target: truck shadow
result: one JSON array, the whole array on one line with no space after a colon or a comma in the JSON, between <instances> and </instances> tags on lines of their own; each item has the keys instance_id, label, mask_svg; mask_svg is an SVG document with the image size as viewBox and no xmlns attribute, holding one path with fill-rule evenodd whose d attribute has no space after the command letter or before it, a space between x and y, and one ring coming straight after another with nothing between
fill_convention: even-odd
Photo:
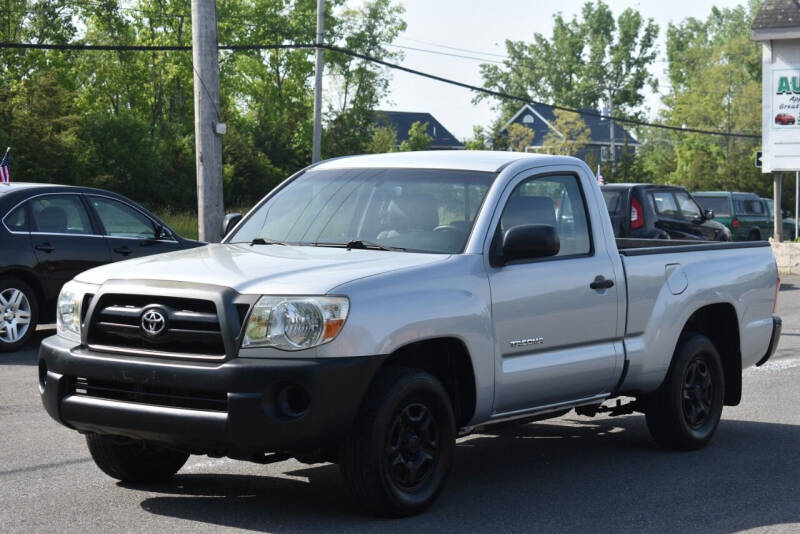
<instances>
[{"instance_id":1,"label":"truck shadow","mask_svg":"<svg viewBox=\"0 0 800 534\"><path fill-rule=\"evenodd\" d=\"M168 495L148 496L140 503L144 510L158 515L256 531L334 531L483 530L568 532L573 531L670 531L729 532L764 526L800 522L800 509L796 495L800 472L800 426L724 420L712 445L701 451L686 453L663 452L651 441L642 416L592 420L570 415L561 419L467 437L458 443L454 469L440 500L422 516L393 521L377 519L363 513L345 491L336 466L328 464L284 471L289 477L199 474L179 474L170 484L146 489Z\"/></svg>"}]
</instances>

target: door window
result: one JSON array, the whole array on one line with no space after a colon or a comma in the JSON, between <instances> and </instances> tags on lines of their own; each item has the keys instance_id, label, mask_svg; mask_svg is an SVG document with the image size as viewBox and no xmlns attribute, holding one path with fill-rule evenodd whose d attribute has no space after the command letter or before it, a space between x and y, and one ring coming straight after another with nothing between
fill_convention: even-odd
<instances>
[{"instance_id":1,"label":"door window","mask_svg":"<svg viewBox=\"0 0 800 534\"><path fill-rule=\"evenodd\" d=\"M715 216L728 217L731 215L730 208L730 203L728 197L716 196L699 196L695 198L700 205L705 209L714 211Z\"/></svg>"},{"instance_id":2,"label":"door window","mask_svg":"<svg viewBox=\"0 0 800 534\"><path fill-rule=\"evenodd\" d=\"M24 205L20 205L12 211L4 218L4 222L9 231L14 232L28 232L29 230L27 211Z\"/></svg>"},{"instance_id":3,"label":"door window","mask_svg":"<svg viewBox=\"0 0 800 534\"><path fill-rule=\"evenodd\" d=\"M60 234L89 235L94 234L88 214L78 195L46 195L29 200L33 220L37 231L41 233Z\"/></svg>"},{"instance_id":4,"label":"door window","mask_svg":"<svg viewBox=\"0 0 800 534\"><path fill-rule=\"evenodd\" d=\"M519 184L509 198L507 202L500 220L500 229L503 234L511 227L520 225L537 224L551 225L556 229L560 242L560 250L556 257L562 257L591 254L592 249L587 212L582 192L576 175L553 175L529 179Z\"/></svg>"},{"instance_id":5,"label":"door window","mask_svg":"<svg viewBox=\"0 0 800 534\"><path fill-rule=\"evenodd\" d=\"M702 213L699 207L690 195L685 192L680 191L675 193L675 196L679 204L680 210L685 218L691 219L702 218Z\"/></svg>"},{"instance_id":6,"label":"door window","mask_svg":"<svg viewBox=\"0 0 800 534\"><path fill-rule=\"evenodd\" d=\"M674 197L672 193L668 191L655 191L651 195L656 212L660 215L673 218L682 218Z\"/></svg>"},{"instance_id":7,"label":"door window","mask_svg":"<svg viewBox=\"0 0 800 534\"><path fill-rule=\"evenodd\" d=\"M147 217L137 210L121 202L104 197L88 196L89 202L95 210L103 225L108 236L129 238L156 239L156 231L154 223Z\"/></svg>"}]
</instances>

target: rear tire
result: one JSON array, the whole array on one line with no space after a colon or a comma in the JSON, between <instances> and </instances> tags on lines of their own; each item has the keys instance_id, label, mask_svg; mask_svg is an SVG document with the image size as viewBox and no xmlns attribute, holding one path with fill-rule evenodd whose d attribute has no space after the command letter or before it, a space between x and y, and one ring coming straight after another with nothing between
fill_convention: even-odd
<instances>
[{"instance_id":1,"label":"rear tire","mask_svg":"<svg viewBox=\"0 0 800 534\"><path fill-rule=\"evenodd\" d=\"M86 439L89 450L94 461L99 468L110 477L126 482L147 483L165 481L172 477L188 460L189 454L177 451L153 444L132 440L126 440L112 436L92 434L87 434Z\"/></svg>"},{"instance_id":2,"label":"rear tire","mask_svg":"<svg viewBox=\"0 0 800 534\"><path fill-rule=\"evenodd\" d=\"M706 446L713 436L720 421L724 400L724 375L720 357L714 345L707 337L697 334L690 334L681 337L666 378L659 388L645 399L645 409L647 425L654 440L664 448L675 450L695 450Z\"/></svg>"},{"instance_id":3,"label":"rear tire","mask_svg":"<svg viewBox=\"0 0 800 534\"><path fill-rule=\"evenodd\" d=\"M748 236L747 240L750 241L757 241L761 240L761 238L760 233L754 230L748 234Z\"/></svg>"},{"instance_id":4,"label":"rear tire","mask_svg":"<svg viewBox=\"0 0 800 534\"><path fill-rule=\"evenodd\" d=\"M0 281L0 352L10 352L20 349L29 341L36 329L39 316L39 304L36 294L28 284L15 277L8 277Z\"/></svg>"},{"instance_id":5,"label":"rear tire","mask_svg":"<svg viewBox=\"0 0 800 534\"><path fill-rule=\"evenodd\" d=\"M438 380L428 373L411 368L391 367L380 372L367 393L353 427L340 449L340 468L347 486L360 503L371 512L388 517L401 517L420 513L436 499L443 487L451 466L455 446L456 432L452 407L446 391Z\"/></svg>"}]
</instances>

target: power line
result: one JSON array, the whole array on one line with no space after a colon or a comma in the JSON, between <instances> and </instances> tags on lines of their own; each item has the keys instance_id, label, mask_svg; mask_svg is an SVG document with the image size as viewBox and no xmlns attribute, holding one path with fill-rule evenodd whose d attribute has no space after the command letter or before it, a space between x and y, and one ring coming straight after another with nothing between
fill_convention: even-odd
<instances>
[{"instance_id":1,"label":"power line","mask_svg":"<svg viewBox=\"0 0 800 534\"><path fill-rule=\"evenodd\" d=\"M382 43L386 46L415 51L438 55L460 58L473 60L482 62L486 62L498 64L504 64L504 62L492 59L488 59L471 56L440 51L421 48L407 46L390 43Z\"/></svg>"},{"instance_id":2,"label":"power line","mask_svg":"<svg viewBox=\"0 0 800 534\"><path fill-rule=\"evenodd\" d=\"M246 51L288 49L313 49L318 46L332 52L340 53L393 69L498 98L579 114L636 126L648 127L686 133L753 139L760 139L762 135L736 132L729 132L674 126L649 122L625 117L613 116L590 110L584 110L540 102L520 96L469 84L407 67L334 45L326 44L301 43L294 44L219 45L219 50ZM108 51L189 51L192 47L172 45L97 45L75 44L41 44L0 42L0 48L25 49Z\"/></svg>"},{"instance_id":3,"label":"power line","mask_svg":"<svg viewBox=\"0 0 800 534\"><path fill-rule=\"evenodd\" d=\"M413 39L408 37L400 36L400 38L417 43L460 52L464 52L468 53L496 57L506 59L508 59L508 55L495 53L479 51L476 50L463 48L440 44L432 42Z\"/></svg>"}]
</instances>

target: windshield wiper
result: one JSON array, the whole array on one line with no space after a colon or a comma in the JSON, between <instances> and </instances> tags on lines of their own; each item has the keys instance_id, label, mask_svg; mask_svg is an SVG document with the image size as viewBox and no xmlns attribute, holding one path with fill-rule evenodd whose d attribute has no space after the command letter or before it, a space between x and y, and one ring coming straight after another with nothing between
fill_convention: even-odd
<instances>
[{"instance_id":1,"label":"windshield wiper","mask_svg":"<svg viewBox=\"0 0 800 534\"><path fill-rule=\"evenodd\" d=\"M379 243L365 240L352 240L345 243L315 243L316 246L341 247L348 249L366 249L392 251L405 251L406 248L383 245Z\"/></svg>"},{"instance_id":2,"label":"windshield wiper","mask_svg":"<svg viewBox=\"0 0 800 534\"><path fill-rule=\"evenodd\" d=\"M286 243L280 241L274 240L267 240L263 238L255 238L250 242L250 246L257 245L286 245Z\"/></svg>"}]
</instances>

